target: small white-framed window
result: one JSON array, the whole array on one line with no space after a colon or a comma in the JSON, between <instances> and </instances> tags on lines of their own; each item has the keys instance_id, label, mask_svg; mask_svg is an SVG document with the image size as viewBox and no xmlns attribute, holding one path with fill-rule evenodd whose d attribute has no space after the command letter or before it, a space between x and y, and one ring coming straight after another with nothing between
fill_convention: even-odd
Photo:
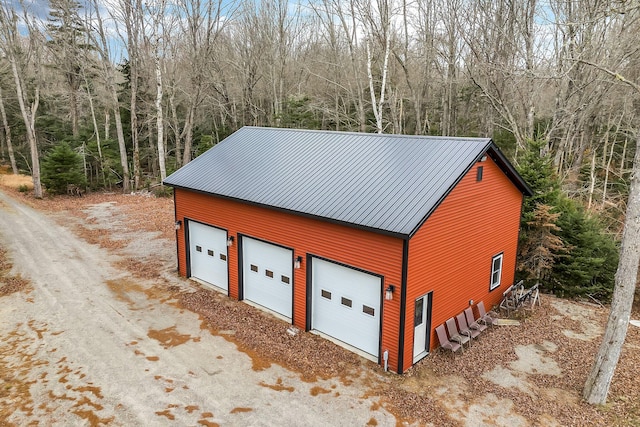
<instances>
[{"instance_id":1,"label":"small white-framed window","mask_svg":"<svg viewBox=\"0 0 640 427\"><path fill-rule=\"evenodd\" d=\"M500 286L501 282L501 278L503 259L503 253L499 253L501 254L495 255L492 259L491 275L490 284L490 291L495 289Z\"/></svg>"}]
</instances>

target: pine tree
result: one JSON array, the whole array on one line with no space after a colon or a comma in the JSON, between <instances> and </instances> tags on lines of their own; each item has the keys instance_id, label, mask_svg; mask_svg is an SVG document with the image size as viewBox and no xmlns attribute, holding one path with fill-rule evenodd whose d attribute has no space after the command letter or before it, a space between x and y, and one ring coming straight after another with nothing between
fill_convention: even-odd
<instances>
[{"instance_id":1,"label":"pine tree","mask_svg":"<svg viewBox=\"0 0 640 427\"><path fill-rule=\"evenodd\" d=\"M67 142L62 142L53 148L42 161L42 182L46 187L48 192L55 194L65 194L69 185L73 185L83 188L86 186L86 182L82 167L82 157L72 149Z\"/></svg>"},{"instance_id":2,"label":"pine tree","mask_svg":"<svg viewBox=\"0 0 640 427\"><path fill-rule=\"evenodd\" d=\"M533 196L525 198L522 209L521 226L518 254L518 274L522 277L527 279L534 278L538 281L545 278L548 272L564 247L564 243L553 234L558 228L555 223L559 216L555 208L560 196L560 186L555 174L551 157L545 154L546 143L541 140L529 140L518 161L518 172L528 184L533 192Z\"/></svg>"},{"instance_id":3,"label":"pine tree","mask_svg":"<svg viewBox=\"0 0 640 427\"><path fill-rule=\"evenodd\" d=\"M541 141L530 141L519 159L518 171L533 190L534 196L524 200L518 256L518 273L525 278L534 278L543 282L546 289L562 296L591 296L604 300L610 299L614 283L615 268L618 261L617 246L612 237L605 233L605 228L597 217L588 214L582 206L561 193L559 181L556 177L550 156L545 154L545 143Z\"/></svg>"},{"instance_id":4,"label":"pine tree","mask_svg":"<svg viewBox=\"0 0 640 427\"><path fill-rule=\"evenodd\" d=\"M521 269L527 272L530 278L534 278L539 281L547 277L554 265L555 261L565 249L565 244L561 238L554 234L560 230L556 223L560 215L559 213L551 213L552 207L544 204L539 204L533 212L534 218L527 223L528 229L528 239L520 246Z\"/></svg>"},{"instance_id":5,"label":"pine tree","mask_svg":"<svg viewBox=\"0 0 640 427\"><path fill-rule=\"evenodd\" d=\"M556 232L569 248L568 254L559 258L553 267L552 274L553 280L548 284L548 288L560 295L569 297L578 296L591 296L606 301L610 300L614 285L614 279L618 258L618 248L613 238L604 232L605 228L595 214L589 214L584 207L574 200L563 198L558 205L561 214L556 222L560 229Z\"/></svg>"},{"instance_id":6,"label":"pine tree","mask_svg":"<svg viewBox=\"0 0 640 427\"><path fill-rule=\"evenodd\" d=\"M522 153L518 160L518 172L533 191L533 196L525 198L523 210L522 226L533 220L536 209L538 205L544 205L552 207L556 206L560 193L560 185L554 171L553 160L547 150L547 143L543 140L528 140L526 149Z\"/></svg>"}]
</instances>

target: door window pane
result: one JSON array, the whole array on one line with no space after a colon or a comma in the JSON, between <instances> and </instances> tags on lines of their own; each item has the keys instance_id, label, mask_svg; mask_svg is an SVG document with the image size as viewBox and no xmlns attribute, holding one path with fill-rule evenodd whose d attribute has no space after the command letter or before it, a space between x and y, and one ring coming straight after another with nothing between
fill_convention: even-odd
<instances>
[{"instance_id":1,"label":"door window pane","mask_svg":"<svg viewBox=\"0 0 640 427\"><path fill-rule=\"evenodd\" d=\"M416 327L422 324L423 320L424 300L424 298L421 298L415 301L414 326L415 327Z\"/></svg>"}]
</instances>

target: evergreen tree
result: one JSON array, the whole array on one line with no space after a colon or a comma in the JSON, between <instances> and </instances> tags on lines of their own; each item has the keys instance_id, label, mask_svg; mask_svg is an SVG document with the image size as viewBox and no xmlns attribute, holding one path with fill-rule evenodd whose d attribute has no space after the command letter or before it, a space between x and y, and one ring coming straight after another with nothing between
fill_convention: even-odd
<instances>
[{"instance_id":1,"label":"evergreen tree","mask_svg":"<svg viewBox=\"0 0 640 427\"><path fill-rule=\"evenodd\" d=\"M532 189L533 196L525 198L522 209L521 226L518 255L518 266L517 271L519 278L540 280L545 278L548 271L564 246L563 242L553 239L558 228L555 223L559 216L556 207L560 194L560 185L555 175L551 157L545 154L546 143L541 140L529 140L526 149L521 152L517 168L519 173Z\"/></svg>"},{"instance_id":2,"label":"evergreen tree","mask_svg":"<svg viewBox=\"0 0 640 427\"><path fill-rule=\"evenodd\" d=\"M69 185L75 185L82 188L86 187L86 181L83 172L81 156L72 149L66 142L62 142L53 148L42 161L42 182L50 193L55 194L65 194Z\"/></svg>"},{"instance_id":3,"label":"evergreen tree","mask_svg":"<svg viewBox=\"0 0 640 427\"><path fill-rule=\"evenodd\" d=\"M618 248L613 238L605 233L603 223L594 215L590 215L580 203L565 197L559 202L559 207L561 214L556 223L560 229L557 233L569 250L567 256L562 256L558 258L552 269L552 280L548 283L548 288L561 296L590 296L606 301L610 300L614 285L614 277L618 262Z\"/></svg>"},{"instance_id":4,"label":"evergreen tree","mask_svg":"<svg viewBox=\"0 0 640 427\"><path fill-rule=\"evenodd\" d=\"M552 207L542 204L538 204L534 212L534 218L527 223L528 229L527 239L523 241L520 248L521 270L526 271L529 277L535 278L538 282L546 278L553 267L556 259L565 251L565 244L561 238L555 234L561 230L556 223L560 215L559 213L551 213Z\"/></svg>"},{"instance_id":5,"label":"evergreen tree","mask_svg":"<svg viewBox=\"0 0 640 427\"><path fill-rule=\"evenodd\" d=\"M524 199L518 257L518 276L525 278L534 278L542 281L546 289L559 295L568 297L589 295L604 300L609 300L613 288L615 271L618 260L618 251L616 243L612 237L605 233L605 228L597 216L588 214L583 206L561 194L559 182L555 175L550 156L545 154L545 143L541 141L529 141L528 146L519 159L518 171L533 190L534 196Z\"/></svg>"},{"instance_id":6,"label":"evergreen tree","mask_svg":"<svg viewBox=\"0 0 640 427\"><path fill-rule=\"evenodd\" d=\"M523 208L522 226L534 219L534 213L538 205L546 205L552 207L556 206L560 193L560 185L553 166L553 160L547 150L547 143L543 140L529 140L526 148L521 154L518 160L518 172L528 184L534 193L532 197L525 198Z\"/></svg>"}]
</instances>

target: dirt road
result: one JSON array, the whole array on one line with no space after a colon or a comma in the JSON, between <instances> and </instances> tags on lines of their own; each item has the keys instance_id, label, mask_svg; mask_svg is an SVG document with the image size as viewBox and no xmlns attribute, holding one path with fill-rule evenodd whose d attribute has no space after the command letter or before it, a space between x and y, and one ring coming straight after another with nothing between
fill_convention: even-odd
<instances>
[{"instance_id":1,"label":"dirt road","mask_svg":"<svg viewBox=\"0 0 640 427\"><path fill-rule=\"evenodd\" d=\"M9 252L15 271L30 281L32 290L2 297L0 303L0 423L23 425L39 422L44 425L240 425L244 426L395 425L396 419L383 409L367 387L356 382L346 386L337 379L310 383L302 382L297 374L275 365L260 371L252 370L251 360L233 344L201 327L201 320L193 313L181 309L170 296L114 267L117 259L107 251L86 243L48 216L15 201L0 191L0 244Z\"/></svg>"}]
</instances>

